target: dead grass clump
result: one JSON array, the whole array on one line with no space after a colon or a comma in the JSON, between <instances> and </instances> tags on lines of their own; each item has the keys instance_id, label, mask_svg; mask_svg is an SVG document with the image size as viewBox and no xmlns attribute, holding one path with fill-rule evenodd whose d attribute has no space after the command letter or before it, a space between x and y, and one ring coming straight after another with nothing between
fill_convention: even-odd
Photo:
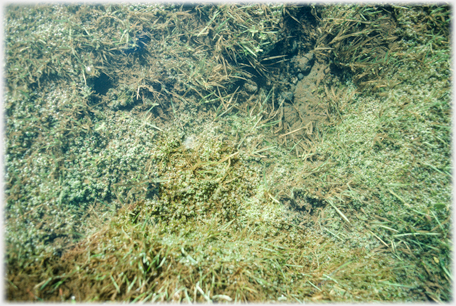
<instances>
[{"instance_id":1,"label":"dead grass clump","mask_svg":"<svg viewBox=\"0 0 456 306\"><path fill-rule=\"evenodd\" d=\"M329 58L334 59L335 64L340 67L349 68L353 76L353 81L362 87L369 85L377 89L385 86L382 74L387 66L392 53L398 50L396 42L399 39L396 33L396 22L390 8L386 7L364 6L355 5L353 6L326 6L314 14L320 22L322 34L317 40L315 50L317 57Z\"/></svg>"}]
</instances>

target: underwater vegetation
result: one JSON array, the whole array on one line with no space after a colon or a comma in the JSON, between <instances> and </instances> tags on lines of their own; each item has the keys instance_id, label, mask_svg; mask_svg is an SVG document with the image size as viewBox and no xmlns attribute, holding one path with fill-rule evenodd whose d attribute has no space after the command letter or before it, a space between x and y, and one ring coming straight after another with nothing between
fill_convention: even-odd
<instances>
[{"instance_id":1,"label":"underwater vegetation","mask_svg":"<svg viewBox=\"0 0 456 306\"><path fill-rule=\"evenodd\" d=\"M225 302L318 302L425 301L446 302L452 300L451 238L451 141L450 6L440 5L294 5L272 4L231 5L153 4L124 5L8 5L5 16L5 206L5 280L7 301L32 301Z\"/></svg>"}]
</instances>

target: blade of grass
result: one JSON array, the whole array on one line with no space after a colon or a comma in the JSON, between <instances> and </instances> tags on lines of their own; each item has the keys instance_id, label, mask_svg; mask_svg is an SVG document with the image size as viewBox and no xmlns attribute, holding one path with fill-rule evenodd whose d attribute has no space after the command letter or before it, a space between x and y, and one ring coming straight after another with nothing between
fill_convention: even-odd
<instances>
[{"instance_id":1,"label":"blade of grass","mask_svg":"<svg viewBox=\"0 0 456 306\"><path fill-rule=\"evenodd\" d=\"M441 234L439 233L406 233L402 234L392 235L395 237L411 236L424 235L434 236L438 236Z\"/></svg>"},{"instance_id":2,"label":"blade of grass","mask_svg":"<svg viewBox=\"0 0 456 306\"><path fill-rule=\"evenodd\" d=\"M321 292L322 290L318 287L308 280L307 282L315 288Z\"/></svg>"},{"instance_id":3,"label":"blade of grass","mask_svg":"<svg viewBox=\"0 0 456 306\"><path fill-rule=\"evenodd\" d=\"M330 199L326 199L326 200L339 214L343 219L349 223L350 223L350 222L346 216L334 205Z\"/></svg>"},{"instance_id":4,"label":"blade of grass","mask_svg":"<svg viewBox=\"0 0 456 306\"><path fill-rule=\"evenodd\" d=\"M212 301L204 292L200 287L199 285L199 281L196 285L196 289L201 293L206 300L207 302L212 303Z\"/></svg>"},{"instance_id":5,"label":"blade of grass","mask_svg":"<svg viewBox=\"0 0 456 306\"><path fill-rule=\"evenodd\" d=\"M118 285L115 281L112 275L110 275L110 277L118 293L120 293L120 289Z\"/></svg>"}]
</instances>

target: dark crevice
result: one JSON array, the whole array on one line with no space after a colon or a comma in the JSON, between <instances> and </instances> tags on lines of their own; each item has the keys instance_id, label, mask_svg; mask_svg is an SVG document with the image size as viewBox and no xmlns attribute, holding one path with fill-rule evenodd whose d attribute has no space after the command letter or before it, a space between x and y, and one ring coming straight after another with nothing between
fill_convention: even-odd
<instances>
[{"instance_id":1,"label":"dark crevice","mask_svg":"<svg viewBox=\"0 0 456 306\"><path fill-rule=\"evenodd\" d=\"M108 75L104 74L106 73L101 73L98 77L94 79L93 86L93 88L96 94L102 95L106 95L106 94L110 88L114 87L113 86L112 82Z\"/></svg>"}]
</instances>

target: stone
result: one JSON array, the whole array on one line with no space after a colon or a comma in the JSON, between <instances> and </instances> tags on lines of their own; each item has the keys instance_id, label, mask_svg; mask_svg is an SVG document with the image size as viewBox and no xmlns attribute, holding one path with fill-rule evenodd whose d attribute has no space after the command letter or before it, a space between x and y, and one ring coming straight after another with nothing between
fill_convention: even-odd
<instances>
[{"instance_id":1,"label":"stone","mask_svg":"<svg viewBox=\"0 0 456 306\"><path fill-rule=\"evenodd\" d=\"M247 81L244 85L245 90L250 93L252 93L256 92L258 88L257 84L252 81Z\"/></svg>"},{"instance_id":2,"label":"stone","mask_svg":"<svg viewBox=\"0 0 456 306\"><path fill-rule=\"evenodd\" d=\"M297 56L293 58L291 62L294 63L295 66L303 72L308 72L312 68L314 60L314 54L312 51L308 53L301 57L299 57Z\"/></svg>"},{"instance_id":3,"label":"stone","mask_svg":"<svg viewBox=\"0 0 456 306\"><path fill-rule=\"evenodd\" d=\"M294 92L283 92L282 91L281 96L285 101L292 102L294 94L292 93Z\"/></svg>"}]
</instances>

